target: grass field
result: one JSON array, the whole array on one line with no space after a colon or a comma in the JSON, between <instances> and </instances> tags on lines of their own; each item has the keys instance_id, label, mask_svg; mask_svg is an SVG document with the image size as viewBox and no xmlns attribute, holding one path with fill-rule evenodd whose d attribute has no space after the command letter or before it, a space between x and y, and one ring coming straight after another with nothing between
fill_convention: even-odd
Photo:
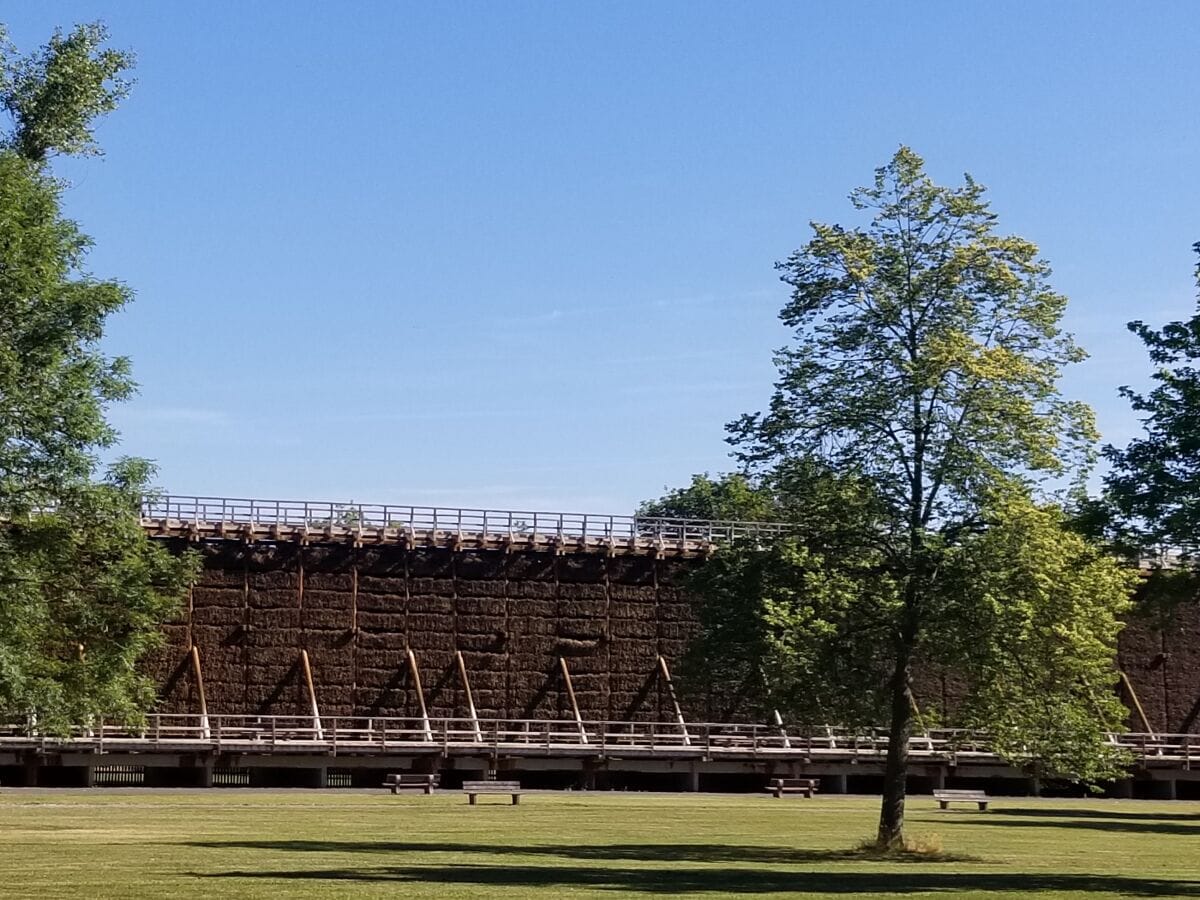
<instances>
[{"instance_id":1,"label":"grass field","mask_svg":"<svg viewBox=\"0 0 1200 900\"><path fill-rule=\"evenodd\" d=\"M873 831L878 801L861 797L775 800L765 796L529 793L515 809L503 798L484 798L472 809L460 794L394 797L381 792L133 791L59 791L7 790L0 794L0 896L51 898L219 897L499 897L554 896L603 897L669 895L713 897L741 894L788 896L1036 896L1041 897L1200 896L1200 803L1002 799L986 814L969 809L940 812L928 796L910 799L909 833L938 836L942 857L883 861L852 849Z\"/></svg>"}]
</instances>

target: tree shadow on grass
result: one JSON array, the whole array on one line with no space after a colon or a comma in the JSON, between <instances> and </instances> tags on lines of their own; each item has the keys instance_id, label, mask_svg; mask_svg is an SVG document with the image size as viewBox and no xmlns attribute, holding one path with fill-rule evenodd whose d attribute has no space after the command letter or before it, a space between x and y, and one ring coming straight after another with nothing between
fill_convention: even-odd
<instances>
[{"instance_id":1,"label":"tree shadow on grass","mask_svg":"<svg viewBox=\"0 0 1200 900\"><path fill-rule=\"evenodd\" d=\"M764 865L788 865L839 862L882 861L901 863L930 863L979 862L979 858L967 855L946 853L913 853L885 854L871 848L813 850L782 847L709 844L517 845L417 842L270 840L246 841L188 841L185 845L213 849L246 849L293 852L374 853L435 853L534 856L549 856L581 860L619 860L649 862L753 863Z\"/></svg>"},{"instance_id":2,"label":"tree shadow on grass","mask_svg":"<svg viewBox=\"0 0 1200 900\"><path fill-rule=\"evenodd\" d=\"M1042 818L1077 819L1101 819L1154 822L1159 821L1177 821L1192 822L1200 826L1200 811L1188 813L1182 812L1143 812L1124 810L1053 808L1005 808L996 810L996 815Z\"/></svg>"},{"instance_id":3,"label":"tree shadow on grass","mask_svg":"<svg viewBox=\"0 0 1200 900\"><path fill-rule=\"evenodd\" d=\"M1200 882L1088 874L1043 875L1020 873L1002 874L939 872L806 872L716 868L633 868L609 867L448 865L267 871L232 871L213 873L191 873L194 877L220 879L309 880L313 881L470 886L481 889L497 887L592 889L661 894L724 892L747 894L819 892L852 895L883 893L952 892L974 891L1014 893L1020 895L1048 892L1118 893L1127 896L1200 896Z\"/></svg>"},{"instance_id":4,"label":"tree shadow on grass","mask_svg":"<svg viewBox=\"0 0 1200 900\"><path fill-rule=\"evenodd\" d=\"M1200 820L1193 825L1170 822L1129 821L1088 818L1076 820L1066 817L1041 821L1003 818L1006 813L979 819L956 819L954 824L959 825L1018 828L1071 829L1081 829L1111 832L1193 836L1200 839Z\"/></svg>"}]
</instances>

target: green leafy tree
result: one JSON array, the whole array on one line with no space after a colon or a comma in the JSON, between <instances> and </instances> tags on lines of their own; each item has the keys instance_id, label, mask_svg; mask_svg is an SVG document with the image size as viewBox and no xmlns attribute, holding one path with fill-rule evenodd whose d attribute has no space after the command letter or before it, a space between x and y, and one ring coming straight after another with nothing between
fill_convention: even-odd
<instances>
[{"instance_id":1,"label":"green leafy tree","mask_svg":"<svg viewBox=\"0 0 1200 900\"><path fill-rule=\"evenodd\" d=\"M648 517L757 522L773 521L779 517L771 493L755 480L743 474L735 473L712 477L706 473L694 475L688 487L668 491L663 497L642 503L637 510L637 516Z\"/></svg>"},{"instance_id":2,"label":"green leafy tree","mask_svg":"<svg viewBox=\"0 0 1200 900\"><path fill-rule=\"evenodd\" d=\"M1123 450L1109 446L1105 452L1112 465L1107 481L1107 493L1117 512L1115 533L1128 545L1145 554L1165 549L1179 552L1190 562L1200 550L1200 303L1196 314L1186 321L1170 322L1158 331L1137 320L1127 326L1145 343L1155 369L1152 389L1144 395L1124 386L1120 391L1142 417L1145 436L1133 439ZM1200 284L1200 264L1195 273ZM1200 255L1200 242L1193 247Z\"/></svg>"},{"instance_id":3,"label":"green leafy tree","mask_svg":"<svg viewBox=\"0 0 1200 900\"><path fill-rule=\"evenodd\" d=\"M94 117L113 108L127 87L118 77L130 61L128 55L103 48L104 28L90 24L53 37L38 53L20 58L5 41L0 48L0 97L13 126L0 143L0 429L0 711L35 714L44 726L58 727L100 716L135 717L153 698L150 684L137 670L138 659L158 638L160 623L175 606L195 564L191 558L178 559L145 539L139 525L138 502L152 471L144 461L122 460L97 479L99 453L113 447L117 435L104 419L107 407L133 392L127 359L108 359L99 348L105 320L131 300L130 290L119 282L94 278L83 268L90 240L61 212L63 184L48 171L47 160L58 154L95 153L91 128Z\"/></svg>"},{"instance_id":4,"label":"green leafy tree","mask_svg":"<svg viewBox=\"0 0 1200 900\"><path fill-rule=\"evenodd\" d=\"M767 412L744 416L729 427L740 458L753 472L811 464L856 487L873 516L867 556L849 570L850 583L864 586L828 598L844 611L827 614L794 604L787 628L775 627L790 646L806 646L806 636L843 632L861 635L862 652L876 661L862 666L864 701L877 696L889 721L889 745L878 839L885 848L902 845L908 744L914 721L913 664L959 645L958 627L982 627L977 604L948 590L957 556L1006 521L1001 513L1020 501L1037 509L1032 497L1083 476L1096 436L1089 408L1059 395L1060 370L1085 356L1059 325L1067 300L1048 285L1049 268L1030 241L998 233L982 187L968 177L960 188L934 185L917 154L902 147L869 185L851 194L853 206L870 217L862 228L813 223L813 238L779 266L792 294L780 317L794 330L794 342L777 353L779 380ZM1073 693L1093 726L1087 744L1097 766L1073 765L1078 772L1103 768L1103 728L1110 723L1096 714L1112 684L1110 677L1090 682ZM1060 654L1109 664L1115 649L1108 636L1062 624ZM1114 576L1112 590L1089 598L1099 614L1121 609L1127 593ZM888 677L872 694L866 689L883 671ZM998 646L1010 638L985 632Z\"/></svg>"}]
</instances>

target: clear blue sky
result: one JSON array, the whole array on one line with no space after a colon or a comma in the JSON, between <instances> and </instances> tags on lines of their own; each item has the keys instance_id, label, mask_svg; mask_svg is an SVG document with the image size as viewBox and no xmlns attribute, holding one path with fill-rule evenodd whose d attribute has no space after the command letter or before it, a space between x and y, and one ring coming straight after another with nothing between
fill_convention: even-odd
<instances>
[{"instance_id":1,"label":"clear blue sky","mask_svg":"<svg viewBox=\"0 0 1200 900\"><path fill-rule=\"evenodd\" d=\"M786 295L772 264L806 240L808 220L851 220L845 196L904 142L925 156L935 179L955 183L966 170L987 186L1004 228L1036 241L1055 268L1055 286L1072 298L1068 324L1093 356L1066 379L1066 392L1094 404L1106 439L1122 444L1137 427L1115 388L1144 382L1149 363L1123 322L1187 317L1196 308L1190 244L1200 238L1200 12L1194 3L580 3L40 2L0 11L21 49L39 45L56 25L101 18L139 59L135 92L99 131L107 158L58 166L74 183L68 207L97 242L90 266L137 289L137 302L113 321L106 347L132 357L142 394L113 414L128 452L157 459L162 485L181 493L621 512L700 471L729 469L722 423L765 404L773 376L769 353L787 339L775 316Z\"/></svg>"}]
</instances>

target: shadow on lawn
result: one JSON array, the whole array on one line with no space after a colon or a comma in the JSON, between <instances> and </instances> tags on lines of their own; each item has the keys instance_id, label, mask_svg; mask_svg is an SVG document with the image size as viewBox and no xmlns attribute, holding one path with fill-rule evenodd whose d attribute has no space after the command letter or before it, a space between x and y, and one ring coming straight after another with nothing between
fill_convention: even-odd
<instances>
[{"instance_id":1,"label":"shadow on lawn","mask_svg":"<svg viewBox=\"0 0 1200 900\"><path fill-rule=\"evenodd\" d=\"M1064 814L1059 818L1042 821L1005 818L1009 811L997 811L997 815L974 819L955 819L955 825L1017 828L1080 829L1127 833L1139 833L1192 836L1200 838L1200 820L1190 825L1177 822L1132 821L1095 818L1075 818L1074 814Z\"/></svg>"},{"instance_id":2,"label":"shadow on lawn","mask_svg":"<svg viewBox=\"0 0 1200 900\"><path fill-rule=\"evenodd\" d=\"M1176 821L1191 822L1200 827L1200 812L1185 813L1181 812L1141 812L1125 810L1052 808L1006 808L996 810L997 815L1042 818L1077 819L1102 819L1136 821Z\"/></svg>"},{"instance_id":3,"label":"shadow on lawn","mask_svg":"<svg viewBox=\"0 0 1200 900\"><path fill-rule=\"evenodd\" d=\"M294 852L375 853L435 853L540 856L551 856L576 860L661 862L752 863L763 865L780 865L864 861L880 861L929 864L979 861L976 857L945 853L930 855L915 854L885 855L871 849L810 850L781 847L747 846L714 844L517 845L420 842L318 841L293 840L281 841L261 840L257 841L210 842L192 841L186 845L214 849L232 848Z\"/></svg>"},{"instance_id":4,"label":"shadow on lawn","mask_svg":"<svg viewBox=\"0 0 1200 900\"><path fill-rule=\"evenodd\" d=\"M853 895L892 893L988 891L1028 894L1053 891L1120 893L1126 896L1200 896L1200 882L1086 874L1066 875L887 872L845 872L829 873L707 868L655 868L451 865L447 866L400 866L271 871L234 871L204 874L191 872L195 877L232 879L241 878L404 884L413 883L485 887L586 888L665 894L692 892L733 892L747 894L820 892Z\"/></svg>"}]
</instances>

